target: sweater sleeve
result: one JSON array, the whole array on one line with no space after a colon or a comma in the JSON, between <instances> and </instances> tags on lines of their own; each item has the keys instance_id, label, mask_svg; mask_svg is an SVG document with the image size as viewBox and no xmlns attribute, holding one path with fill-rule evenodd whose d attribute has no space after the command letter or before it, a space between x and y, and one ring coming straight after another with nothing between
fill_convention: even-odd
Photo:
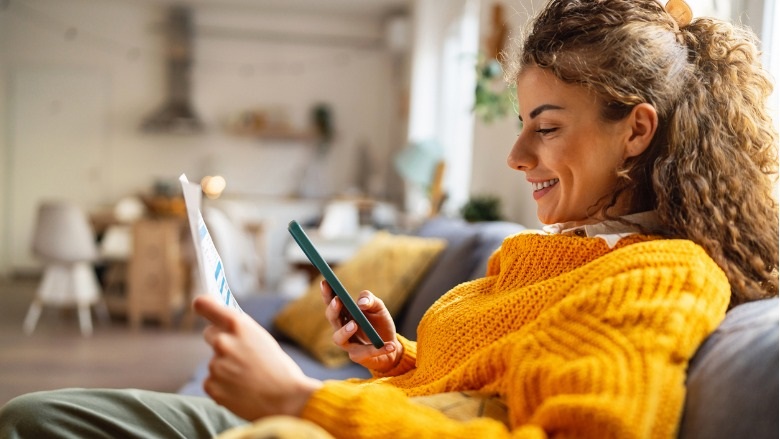
<instances>
[{"instance_id":1,"label":"sweater sleeve","mask_svg":"<svg viewBox=\"0 0 780 439\"><path fill-rule=\"evenodd\" d=\"M564 298L523 329L509 334L471 364L463 365L475 374L487 369L498 377L494 385L486 390L500 393L508 404L511 429L493 419L479 418L464 422L450 419L436 410L417 404L399 389L380 383L361 383L328 382L311 397L300 416L318 424L336 437L358 437L373 438L398 436L437 437L545 438L552 437L612 438L675 437L685 395L684 379L687 363L700 343L721 322L728 303L729 287L723 272L706 256L690 263L682 257L648 266L648 255L643 255L642 265L616 252L611 265L597 267L566 293Z\"/></svg>"},{"instance_id":2,"label":"sweater sleeve","mask_svg":"<svg viewBox=\"0 0 780 439\"><path fill-rule=\"evenodd\" d=\"M416 342L407 339L399 334L396 334L396 338L401 344L403 348L402 356L398 363L391 369L385 372L371 371L373 377L377 378L397 376L405 373L411 370L416 366L417 346Z\"/></svg>"}]
</instances>

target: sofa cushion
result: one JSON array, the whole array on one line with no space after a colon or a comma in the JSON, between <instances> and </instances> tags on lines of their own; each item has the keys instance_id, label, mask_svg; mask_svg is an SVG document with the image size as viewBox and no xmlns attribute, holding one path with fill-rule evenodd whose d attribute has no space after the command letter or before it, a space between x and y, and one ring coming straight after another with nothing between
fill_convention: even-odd
<instances>
[{"instance_id":1,"label":"sofa cushion","mask_svg":"<svg viewBox=\"0 0 780 439\"><path fill-rule=\"evenodd\" d=\"M476 263L474 251L477 241L477 230L470 224L459 218L436 217L425 222L416 232L415 236L441 238L447 240L447 246L415 291L396 321L397 331L405 337L411 340L416 340L416 329L423 315L432 304L443 294L455 286L467 280Z\"/></svg>"},{"instance_id":2,"label":"sofa cushion","mask_svg":"<svg viewBox=\"0 0 780 439\"><path fill-rule=\"evenodd\" d=\"M409 295L446 245L446 240L397 235L384 232L377 232L371 240L365 244L349 260L333 269L345 287L355 299L362 290L367 289L383 300L390 314L395 316L401 308ZM325 317L325 309L321 296L320 287L321 275L314 280L303 297L288 304L279 312L274 320L275 327L289 338L308 351L325 365L336 367L349 362L348 356L332 342L332 329Z\"/></svg>"},{"instance_id":3,"label":"sofa cushion","mask_svg":"<svg viewBox=\"0 0 780 439\"><path fill-rule=\"evenodd\" d=\"M778 298L772 298L739 305L728 312L724 321L704 342L690 362L687 380L687 396L679 438L760 438L777 437L778 421Z\"/></svg>"},{"instance_id":4,"label":"sofa cushion","mask_svg":"<svg viewBox=\"0 0 780 439\"><path fill-rule=\"evenodd\" d=\"M527 229L516 223L504 221L474 222L474 226L477 230L477 244L474 250L473 256L476 261L474 268L467 279L471 280L480 278L485 276L488 261L491 256L502 244L505 238L517 234Z\"/></svg>"},{"instance_id":5,"label":"sofa cushion","mask_svg":"<svg viewBox=\"0 0 780 439\"><path fill-rule=\"evenodd\" d=\"M483 277L489 257L499 247L505 238L525 230L523 226L515 223L499 221L470 223L458 218L437 217L428 221L415 233L419 236L428 236L444 238L448 241L448 247L415 292L414 297L409 301L408 306L397 322L398 332L411 340L416 340L416 329L424 314L439 297L460 283Z\"/></svg>"}]
</instances>

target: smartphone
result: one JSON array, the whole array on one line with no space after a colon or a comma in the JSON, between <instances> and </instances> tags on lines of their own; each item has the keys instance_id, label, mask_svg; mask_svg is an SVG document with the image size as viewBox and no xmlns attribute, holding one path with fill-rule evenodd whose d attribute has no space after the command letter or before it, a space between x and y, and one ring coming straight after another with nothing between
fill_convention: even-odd
<instances>
[{"instance_id":1,"label":"smartphone","mask_svg":"<svg viewBox=\"0 0 780 439\"><path fill-rule=\"evenodd\" d=\"M288 225L288 230L296 242L310 261L323 276L333 291L339 298L347 311L367 336L375 348L379 349L384 346L384 342L370 323L353 299L346 290L331 268L321 256L299 224L293 220Z\"/></svg>"}]
</instances>

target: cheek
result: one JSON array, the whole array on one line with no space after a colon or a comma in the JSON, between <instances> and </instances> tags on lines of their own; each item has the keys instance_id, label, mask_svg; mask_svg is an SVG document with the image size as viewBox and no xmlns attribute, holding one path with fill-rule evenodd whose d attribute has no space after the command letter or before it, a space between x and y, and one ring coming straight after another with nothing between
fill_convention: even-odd
<instances>
[{"instance_id":1,"label":"cheek","mask_svg":"<svg viewBox=\"0 0 780 439\"><path fill-rule=\"evenodd\" d=\"M578 148L570 150L566 160L572 172L582 178L586 183L597 184L604 184L615 180L617 175L617 170L623 162L622 153L609 142L608 139L600 139L588 145L582 145Z\"/></svg>"},{"instance_id":2,"label":"cheek","mask_svg":"<svg viewBox=\"0 0 780 439\"><path fill-rule=\"evenodd\" d=\"M614 165L607 157L600 157L592 154L570 155L564 160L558 162L555 171L561 183L562 195L565 199L566 203L571 205L590 204L612 189L616 180L616 173Z\"/></svg>"}]
</instances>

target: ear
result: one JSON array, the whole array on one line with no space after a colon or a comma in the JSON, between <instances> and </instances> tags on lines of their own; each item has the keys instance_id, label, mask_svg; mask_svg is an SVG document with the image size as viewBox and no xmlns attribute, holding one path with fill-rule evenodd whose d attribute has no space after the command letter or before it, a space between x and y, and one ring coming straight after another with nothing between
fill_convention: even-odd
<instances>
[{"instance_id":1,"label":"ear","mask_svg":"<svg viewBox=\"0 0 780 439\"><path fill-rule=\"evenodd\" d=\"M624 154L624 159L637 156L643 153L651 143L658 126L658 118L657 113L654 107L647 103L642 103L635 106L629 115L627 120L629 124L630 132L627 142Z\"/></svg>"}]
</instances>

